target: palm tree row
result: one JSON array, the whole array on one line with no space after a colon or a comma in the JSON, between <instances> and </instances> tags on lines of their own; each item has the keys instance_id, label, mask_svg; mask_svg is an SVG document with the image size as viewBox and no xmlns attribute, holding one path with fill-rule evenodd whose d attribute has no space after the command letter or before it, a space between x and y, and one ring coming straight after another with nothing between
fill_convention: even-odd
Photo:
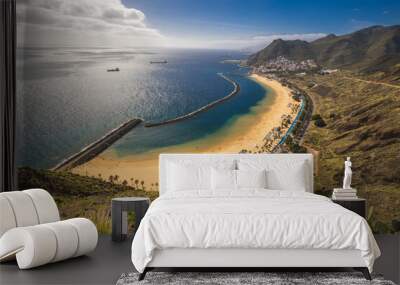
<instances>
[{"instance_id":1,"label":"palm tree row","mask_svg":"<svg viewBox=\"0 0 400 285\"><path fill-rule=\"evenodd\" d=\"M120 184L124 186L129 186L134 188L138 190L146 190L145 182L146 181L137 179L131 178L128 180L131 182L127 182L129 181L125 179L121 181L120 180L120 176L116 174L114 175L110 175L107 180L109 182L113 184ZM151 183L151 185L150 190L154 190L155 187L157 189L159 185L157 181L156 183ZM98 178L103 180L102 174L98 173Z\"/></svg>"}]
</instances>

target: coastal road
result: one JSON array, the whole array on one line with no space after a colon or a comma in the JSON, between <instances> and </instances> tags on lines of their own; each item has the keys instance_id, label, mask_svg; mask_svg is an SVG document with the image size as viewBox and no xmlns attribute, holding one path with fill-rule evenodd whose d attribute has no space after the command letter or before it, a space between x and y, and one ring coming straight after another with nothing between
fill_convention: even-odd
<instances>
[{"instance_id":1,"label":"coastal road","mask_svg":"<svg viewBox=\"0 0 400 285\"><path fill-rule=\"evenodd\" d=\"M372 81L358 78L346 76L343 76L343 78L356 81L372 84L383 85L388 87L392 87L395 88L400 89L400 86L398 85L382 82Z\"/></svg>"}]
</instances>

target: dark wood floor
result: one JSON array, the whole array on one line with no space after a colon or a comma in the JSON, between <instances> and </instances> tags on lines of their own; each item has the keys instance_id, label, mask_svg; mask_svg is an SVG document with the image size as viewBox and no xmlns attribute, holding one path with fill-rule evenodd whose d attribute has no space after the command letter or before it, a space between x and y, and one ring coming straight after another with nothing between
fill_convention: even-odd
<instances>
[{"instance_id":1,"label":"dark wood floor","mask_svg":"<svg viewBox=\"0 0 400 285\"><path fill-rule=\"evenodd\" d=\"M87 256L83 256L27 270L19 270L17 266L16 262L11 262L0 264L0 285L23 284L93 284L115 284L122 273L135 271L130 258L131 246L131 241L127 241L119 243L112 242L110 236L100 236L96 250Z\"/></svg>"},{"instance_id":2,"label":"dark wood floor","mask_svg":"<svg viewBox=\"0 0 400 285\"><path fill-rule=\"evenodd\" d=\"M87 256L80 257L28 270L19 270L17 266L16 262L11 262L0 264L0 285L33 284L101 284L115 284L122 273L135 271L130 258L130 252L131 240L119 243L112 242L110 236L100 236L98 245L95 251ZM400 234L397 234L395 239L391 236L376 236L377 241L381 249L383 256L376 261L374 272L383 274L385 278L393 281L399 283L400 265L399 261L400 249ZM311 268L304 271L313 271Z\"/></svg>"}]
</instances>

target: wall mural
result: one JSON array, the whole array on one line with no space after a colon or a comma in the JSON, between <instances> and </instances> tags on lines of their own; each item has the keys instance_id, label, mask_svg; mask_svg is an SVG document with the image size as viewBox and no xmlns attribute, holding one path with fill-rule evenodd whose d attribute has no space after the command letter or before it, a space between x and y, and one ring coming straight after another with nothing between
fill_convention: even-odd
<instances>
[{"instance_id":1,"label":"wall mural","mask_svg":"<svg viewBox=\"0 0 400 285\"><path fill-rule=\"evenodd\" d=\"M368 16L387 26L368 26L369 22L341 25L342 17L333 13L328 3L305 13L327 13L320 30L312 22L312 18L304 20L314 32L299 33L299 26L285 27L281 33L271 34L275 27L266 20L257 27L246 16L260 17L264 8L266 17L284 11L290 17L300 11L286 3L272 1L259 9L249 4L248 15L236 12L241 1L233 1L227 8L223 1L214 1L215 11L205 13L206 3L185 3L181 1L61 0L18 1L18 147L19 185L21 189L39 187L47 189L54 195L64 217L85 216L91 218L102 232L110 232L110 199L115 196L145 195L155 198L158 194L158 154L163 153L195 152L215 153L309 152L315 156L315 192L330 196L334 187L341 187L343 179L343 162L348 155L352 159L353 183L359 195L368 199L368 220L375 231L386 232L391 230L392 221L400 217L400 26L393 25L400 11L399 5L393 4L391 10L373 1L361 11L349 1L344 8L350 19L365 11L364 18ZM368 11L377 10L383 15L373 18ZM335 23L342 28L335 29L328 23ZM312 2L301 1L305 8Z\"/></svg>"}]
</instances>

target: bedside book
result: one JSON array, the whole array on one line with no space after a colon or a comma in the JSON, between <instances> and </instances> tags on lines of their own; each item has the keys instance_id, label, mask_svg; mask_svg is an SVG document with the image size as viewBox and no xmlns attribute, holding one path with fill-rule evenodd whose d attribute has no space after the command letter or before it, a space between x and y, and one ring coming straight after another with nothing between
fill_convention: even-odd
<instances>
[{"instance_id":1,"label":"bedside book","mask_svg":"<svg viewBox=\"0 0 400 285\"><path fill-rule=\"evenodd\" d=\"M357 190L352 188L353 189L349 189L335 188L332 195L332 199L337 200L348 200L357 199Z\"/></svg>"},{"instance_id":2,"label":"bedside book","mask_svg":"<svg viewBox=\"0 0 400 285\"><path fill-rule=\"evenodd\" d=\"M357 193L357 190L353 188L349 189L336 188L335 187L333 192L336 193Z\"/></svg>"},{"instance_id":3,"label":"bedside book","mask_svg":"<svg viewBox=\"0 0 400 285\"><path fill-rule=\"evenodd\" d=\"M357 197L357 194L355 193L333 193L332 196L335 195L333 196L340 197Z\"/></svg>"},{"instance_id":4,"label":"bedside book","mask_svg":"<svg viewBox=\"0 0 400 285\"><path fill-rule=\"evenodd\" d=\"M349 201L358 199L358 196L350 197L345 197L339 196L341 197L334 196L330 197L333 199L331 200L344 200L342 201L346 200L350 200Z\"/></svg>"}]
</instances>

